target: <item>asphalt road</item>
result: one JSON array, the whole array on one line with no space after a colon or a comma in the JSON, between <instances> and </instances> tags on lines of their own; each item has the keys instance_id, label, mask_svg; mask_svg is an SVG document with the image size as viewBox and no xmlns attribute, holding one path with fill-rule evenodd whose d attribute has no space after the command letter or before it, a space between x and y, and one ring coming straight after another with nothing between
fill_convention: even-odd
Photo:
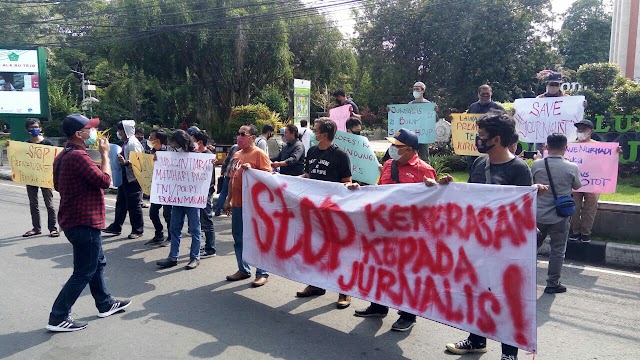
<instances>
[{"instance_id":1,"label":"asphalt road","mask_svg":"<svg viewBox=\"0 0 640 360\"><path fill-rule=\"evenodd\" d=\"M73 317L90 322L88 328L77 333L53 334L44 330L52 302L72 271L71 247L64 236L54 239L45 235L28 238L20 236L31 227L25 187L0 180L0 359L175 359L198 358L251 359L500 359L500 345L490 340L488 354L460 356L445 354L444 343L465 338L464 332L423 319L409 333L390 332L390 326L398 317L392 312L384 319L361 319L353 316L353 309L367 306L365 301L355 300L349 309L337 310L334 304L338 294L332 293L310 300L293 297L303 285L272 275L268 284L261 288L250 288L249 280L233 283L224 282L224 276L236 271L229 217L216 218L219 257L202 260L200 267L191 271L182 269L188 259L189 240L184 241L181 250L180 266L158 271L154 262L167 256L169 248L153 248L143 245L145 240L127 240L126 235L104 239L104 247L108 262L106 272L109 289L114 296L132 299L133 303L125 312L100 320L87 288L73 308ZM546 275L546 263L542 257L538 265L538 359L640 359L640 273L570 264L563 270L563 283L570 289L566 294L548 295L542 292ZM108 219L113 217L114 197L107 197ZM533 356L521 351L519 359L529 359ZM151 222L147 221L147 234L152 237Z\"/></svg>"}]
</instances>

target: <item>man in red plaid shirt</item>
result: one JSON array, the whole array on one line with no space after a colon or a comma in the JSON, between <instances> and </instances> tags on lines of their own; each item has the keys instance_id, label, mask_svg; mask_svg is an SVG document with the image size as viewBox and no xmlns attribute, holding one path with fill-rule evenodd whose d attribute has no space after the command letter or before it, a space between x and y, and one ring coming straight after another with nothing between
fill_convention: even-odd
<instances>
[{"instance_id":1,"label":"man in red plaid shirt","mask_svg":"<svg viewBox=\"0 0 640 360\"><path fill-rule=\"evenodd\" d=\"M86 147L94 145L97 140L97 132L95 128L99 123L98 119L89 119L79 114L74 114L66 117L63 121L62 127L68 141L64 151L54 159L54 187L60 194L60 203L58 217L60 227L73 247L74 263L73 273L60 292L53 305L46 329L57 332L69 332L84 329L88 323L75 320L70 316L71 308L88 283L100 317L106 317L122 310L130 304L130 300L116 300L112 298L106 287L103 271L106 261L102 248L101 231L105 223L105 207L103 189L107 189L111 182L111 169L108 156L110 147L106 139L99 139L99 149L102 159L100 168L96 165L86 151Z\"/></svg>"}]
</instances>

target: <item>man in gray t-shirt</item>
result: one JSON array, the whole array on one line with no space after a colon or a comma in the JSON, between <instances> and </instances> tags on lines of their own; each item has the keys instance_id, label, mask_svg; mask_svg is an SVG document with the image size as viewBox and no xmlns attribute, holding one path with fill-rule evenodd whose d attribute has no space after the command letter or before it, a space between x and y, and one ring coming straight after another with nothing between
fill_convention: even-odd
<instances>
[{"instance_id":1,"label":"man in gray t-shirt","mask_svg":"<svg viewBox=\"0 0 640 360\"><path fill-rule=\"evenodd\" d=\"M566 250L569 228L569 217L557 216L553 192L550 191L538 197L537 210L538 247L549 234L551 250L549 260L547 286L543 292L551 294L566 292L566 288L559 281ZM555 133L548 136L547 141L547 147L549 155L546 159L541 159L534 161L531 169L535 183L539 184L550 185L549 175L545 165L547 161L556 196L571 196L572 191L581 187L580 175L577 165L564 159L564 155L567 148L567 138L563 134Z\"/></svg>"}]
</instances>

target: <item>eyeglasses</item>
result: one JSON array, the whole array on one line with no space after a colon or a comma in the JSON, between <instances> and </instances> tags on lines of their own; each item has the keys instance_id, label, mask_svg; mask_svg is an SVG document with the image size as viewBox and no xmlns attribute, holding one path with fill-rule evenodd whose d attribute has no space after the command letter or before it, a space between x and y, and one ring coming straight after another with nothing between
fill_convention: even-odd
<instances>
[{"instance_id":1,"label":"eyeglasses","mask_svg":"<svg viewBox=\"0 0 640 360\"><path fill-rule=\"evenodd\" d=\"M550 85L549 86L559 87L560 85L560 83L552 82L548 84Z\"/></svg>"}]
</instances>

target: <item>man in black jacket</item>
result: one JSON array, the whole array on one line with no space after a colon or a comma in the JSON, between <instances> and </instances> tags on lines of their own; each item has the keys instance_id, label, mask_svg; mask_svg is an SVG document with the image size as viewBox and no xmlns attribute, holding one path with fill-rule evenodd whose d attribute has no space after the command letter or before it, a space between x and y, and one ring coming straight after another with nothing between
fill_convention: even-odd
<instances>
[{"instance_id":1,"label":"man in black jacket","mask_svg":"<svg viewBox=\"0 0 640 360\"><path fill-rule=\"evenodd\" d=\"M305 153L303 144L298 137L298 128L293 124L288 124L285 128L284 136L286 143L280 153L275 157L271 158L272 164L271 163L273 169L280 168L280 173L284 175L297 176L304 174Z\"/></svg>"}]
</instances>

